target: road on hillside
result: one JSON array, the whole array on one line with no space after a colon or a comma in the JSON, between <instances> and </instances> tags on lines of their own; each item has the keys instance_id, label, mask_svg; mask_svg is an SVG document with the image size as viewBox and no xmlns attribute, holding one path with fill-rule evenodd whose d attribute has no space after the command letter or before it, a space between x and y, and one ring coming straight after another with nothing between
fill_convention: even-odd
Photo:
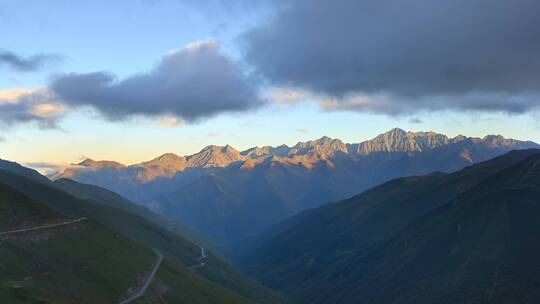
<instances>
[{"instance_id":1,"label":"road on hillside","mask_svg":"<svg viewBox=\"0 0 540 304\"><path fill-rule=\"evenodd\" d=\"M203 260L207 257L205 253L205 249L203 247L199 246L199 247L201 250L201 256L195 260L201 262L197 265L189 267L189 269L193 270L194 269L205 266L205 263L201 261Z\"/></svg>"},{"instance_id":2,"label":"road on hillside","mask_svg":"<svg viewBox=\"0 0 540 304\"><path fill-rule=\"evenodd\" d=\"M157 260L155 261L152 269L144 284L140 290L135 294L129 298L119 303L121 304L125 304L130 302L142 296L145 292L149 286L155 275L160 266L163 259L163 255L158 251L153 249L157 256ZM0 236L18 233L33 231L52 228L62 226L73 224L87 220L86 216L74 220L62 222L61 223L51 224L20 229L0 232ZM202 253L201 259L205 258L204 248L201 247ZM0 244L3 242L1 240Z\"/></svg>"},{"instance_id":3,"label":"road on hillside","mask_svg":"<svg viewBox=\"0 0 540 304\"><path fill-rule=\"evenodd\" d=\"M146 291L158 270L163 259L163 255L158 251L159 250L153 249L157 256L157 259L155 263L151 272L147 278L142 288L135 294L129 298L119 303L120 304L125 304L137 299L141 297Z\"/></svg>"},{"instance_id":4,"label":"road on hillside","mask_svg":"<svg viewBox=\"0 0 540 304\"><path fill-rule=\"evenodd\" d=\"M0 232L0 236L18 233L32 231L46 229L62 226L67 225L74 224L83 221L87 219L86 217L83 217L78 219L54 224L45 225L19 229L10 231Z\"/></svg>"}]
</instances>

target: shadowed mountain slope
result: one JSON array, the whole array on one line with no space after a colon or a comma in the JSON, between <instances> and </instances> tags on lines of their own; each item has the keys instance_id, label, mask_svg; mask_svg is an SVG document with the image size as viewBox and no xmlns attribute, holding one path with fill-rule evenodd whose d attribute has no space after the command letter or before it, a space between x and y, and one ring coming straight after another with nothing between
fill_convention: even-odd
<instances>
[{"instance_id":1,"label":"shadowed mountain slope","mask_svg":"<svg viewBox=\"0 0 540 304\"><path fill-rule=\"evenodd\" d=\"M273 287L294 294L303 303L510 303L512 299L519 299L524 303L538 302L540 294L534 287L540 285L539 264L533 258L539 251L540 226L536 219L540 214L540 150L525 150L512 152L451 174L435 173L423 176L396 179L347 200L307 211L285 222L258 241L259 247L242 259L245 267L262 281Z\"/></svg>"}]
</instances>

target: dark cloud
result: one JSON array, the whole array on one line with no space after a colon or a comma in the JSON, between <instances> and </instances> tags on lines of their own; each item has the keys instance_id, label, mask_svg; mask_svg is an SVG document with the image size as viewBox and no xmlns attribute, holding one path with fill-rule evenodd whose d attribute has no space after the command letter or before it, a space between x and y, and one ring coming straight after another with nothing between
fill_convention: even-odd
<instances>
[{"instance_id":1,"label":"dark cloud","mask_svg":"<svg viewBox=\"0 0 540 304\"><path fill-rule=\"evenodd\" d=\"M171 52L162 58L156 67L150 71L134 75L124 79L118 80L108 73L100 72L85 74L66 74L55 77L49 88L61 101L71 106L92 106L110 119L123 119L135 115L155 116L172 115L190 121L208 117L224 112L244 111L260 105L261 102L257 96L255 86L234 61L219 53L217 43L210 41L192 44L181 50Z\"/></svg>"},{"instance_id":2,"label":"dark cloud","mask_svg":"<svg viewBox=\"0 0 540 304\"><path fill-rule=\"evenodd\" d=\"M411 117L410 119L409 117L409 122L415 124L420 124L424 122L419 118L417 117Z\"/></svg>"},{"instance_id":3,"label":"dark cloud","mask_svg":"<svg viewBox=\"0 0 540 304\"><path fill-rule=\"evenodd\" d=\"M53 101L55 99L49 93L44 90L39 90L20 94L20 95L13 99L7 99L0 97L0 127L5 128L24 123L34 123L39 127L45 129L58 129L58 120L64 111L64 106Z\"/></svg>"},{"instance_id":4,"label":"dark cloud","mask_svg":"<svg viewBox=\"0 0 540 304\"><path fill-rule=\"evenodd\" d=\"M374 1L362 0L292 0L265 24L246 33L243 39L246 60L275 85L307 89L322 95L346 101L356 95L388 97L381 103L381 98L374 98L351 108L390 113L422 109L432 110L450 108L478 110L495 110L522 112L537 106L540 93L540 2L536 0L443 0L439 1L425 0L411 1L389 0ZM335 105L345 109L349 105Z\"/></svg>"},{"instance_id":5,"label":"dark cloud","mask_svg":"<svg viewBox=\"0 0 540 304\"><path fill-rule=\"evenodd\" d=\"M0 66L4 65L21 72L27 72L34 71L38 70L42 68L46 65L60 60L62 58L57 55L44 54L40 54L27 57L23 57L16 54L12 52L0 50Z\"/></svg>"}]
</instances>

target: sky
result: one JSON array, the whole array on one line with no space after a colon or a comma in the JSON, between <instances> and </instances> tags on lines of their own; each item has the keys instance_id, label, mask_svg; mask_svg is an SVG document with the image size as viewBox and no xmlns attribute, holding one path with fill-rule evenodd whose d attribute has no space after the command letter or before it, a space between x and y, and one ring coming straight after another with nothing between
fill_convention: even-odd
<instances>
[{"instance_id":1,"label":"sky","mask_svg":"<svg viewBox=\"0 0 540 304\"><path fill-rule=\"evenodd\" d=\"M36 167L63 165L87 158L115 160L127 164L149 160L169 151L181 155L196 153L205 146L230 144L240 150L255 146L287 144L328 136L352 143L369 139L394 127L415 131L433 131L450 135L482 136L492 134L540 142L540 116L538 112L540 89L540 22L536 16L540 3L530 0L415 1L319 0L206 0L129 0L107 1L29 0L0 0L0 157Z\"/></svg>"}]
</instances>

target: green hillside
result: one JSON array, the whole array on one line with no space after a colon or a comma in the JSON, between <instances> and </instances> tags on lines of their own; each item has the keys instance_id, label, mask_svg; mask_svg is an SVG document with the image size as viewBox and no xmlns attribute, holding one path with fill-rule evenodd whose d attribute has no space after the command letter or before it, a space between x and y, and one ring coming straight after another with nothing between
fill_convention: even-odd
<instances>
[{"instance_id":1,"label":"green hillside","mask_svg":"<svg viewBox=\"0 0 540 304\"><path fill-rule=\"evenodd\" d=\"M131 239L142 243L151 248L155 248L160 251L174 263L188 267L198 264L197 259L200 255L200 248L187 240L172 232L135 214L130 213L123 210L81 199L58 189L53 183L42 183L11 172L0 170L0 180L28 196L32 199L47 206L56 211L74 217L88 217L110 229L126 236ZM278 293L265 287L241 273L209 251L205 267L195 270L210 281L243 296L259 303L281 303L286 300Z\"/></svg>"},{"instance_id":2,"label":"green hillside","mask_svg":"<svg viewBox=\"0 0 540 304\"><path fill-rule=\"evenodd\" d=\"M0 235L0 303L53 303L57 304L80 303L118 303L129 295L130 290L135 290L140 286L145 274L152 266L157 255L149 248L108 229L91 220L84 220L73 224L24 232ZM162 287L159 296L151 292L145 295L148 300L154 302L164 298L166 303L248 303L248 301L197 276L187 269L165 260L163 270L153 279ZM69 219L37 203L0 182L0 232L64 222ZM185 298L177 291L186 291L190 298Z\"/></svg>"}]
</instances>

